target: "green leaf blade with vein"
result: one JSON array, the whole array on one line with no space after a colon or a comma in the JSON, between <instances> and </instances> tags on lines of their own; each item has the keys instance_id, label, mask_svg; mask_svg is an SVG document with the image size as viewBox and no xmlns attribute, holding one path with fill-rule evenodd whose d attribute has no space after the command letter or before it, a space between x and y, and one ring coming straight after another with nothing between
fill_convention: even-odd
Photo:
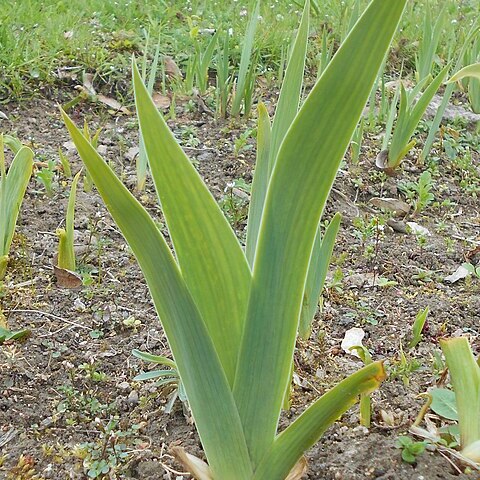
<instances>
[{"instance_id":1,"label":"green leaf blade with vein","mask_svg":"<svg viewBox=\"0 0 480 480\"><path fill-rule=\"evenodd\" d=\"M8 261L8 256L21 206L32 172L34 154L30 148L22 146L18 149L6 175L3 163L0 183L0 280L4 277ZM2 150L1 154L3 160L3 140L0 146ZM14 151L18 145L15 143L13 147Z\"/></svg>"},{"instance_id":2,"label":"green leaf blade with vein","mask_svg":"<svg viewBox=\"0 0 480 480\"><path fill-rule=\"evenodd\" d=\"M251 62L252 51L253 47L260 9L260 0L257 0L254 11L248 24L244 39L240 63L238 77L235 89L235 93L232 104L231 112L232 116L236 116L240 114L242 103L245 99L247 80L247 76L251 73L248 69Z\"/></svg>"},{"instance_id":3,"label":"green leaf blade with vein","mask_svg":"<svg viewBox=\"0 0 480 480\"><path fill-rule=\"evenodd\" d=\"M299 27L288 64L275 113L273 124L271 126L266 107L259 103L258 112L257 157L252 192L252 196L248 219L246 250L246 255L250 265L253 266L260 224L269 181L280 145L297 113L301 95L309 28L309 0L304 7L301 23Z\"/></svg>"},{"instance_id":4,"label":"green leaf blade with vein","mask_svg":"<svg viewBox=\"0 0 480 480\"><path fill-rule=\"evenodd\" d=\"M276 437L271 449L262 460L255 472L254 480L284 479L288 473L302 456L304 452L314 445L329 426L351 407L357 401L360 394L367 394L376 389L385 377L385 372L381 362L374 362L348 377L317 400L309 407L290 425Z\"/></svg>"},{"instance_id":5,"label":"green leaf blade with vein","mask_svg":"<svg viewBox=\"0 0 480 480\"><path fill-rule=\"evenodd\" d=\"M310 2L306 0L300 25L296 37L286 71L275 112L272 128L272 145L270 153L270 174L271 174L280 146L297 113L300 102L302 89L307 47L309 28L309 16Z\"/></svg>"},{"instance_id":6,"label":"green leaf blade with vein","mask_svg":"<svg viewBox=\"0 0 480 480\"><path fill-rule=\"evenodd\" d=\"M226 376L204 323L165 240L155 224L143 207L129 192L69 118L64 112L63 118L78 151L106 205L133 251L144 274L157 311L167 336L179 373L184 384L201 439L212 469L217 477L228 480L249 480L252 475L252 469L238 412ZM238 454L233 457L229 454L231 448Z\"/></svg>"},{"instance_id":7,"label":"green leaf blade with vein","mask_svg":"<svg viewBox=\"0 0 480 480\"><path fill-rule=\"evenodd\" d=\"M234 388L234 394L239 410L252 460L256 466L270 447L276 430L284 393L287 387L307 269L318 224L337 170L350 141L397 25L405 4L404 0L374 0L360 19L321 77L304 104L282 143L269 186L258 243L249 306Z\"/></svg>"},{"instance_id":8,"label":"green leaf blade with vein","mask_svg":"<svg viewBox=\"0 0 480 480\"><path fill-rule=\"evenodd\" d=\"M320 230L317 231L310 261L305 288L299 326L299 336L304 339L308 339L310 335L312 322L318 307L319 298L321 294L325 281L336 238L340 225L341 215L337 213L327 227L323 238L321 238Z\"/></svg>"},{"instance_id":9,"label":"green leaf blade with vein","mask_svg":"<svg viewBox=\"0 0 480 480\"><path fill-rule=\"evenodd\" d=\"M271 136L271 124L267 109L263 103L258 104L257 141L257 147L255 169L252 186L251 200L249 208L248 217L246 245L246 256L250 266L253 267L256 246L263 208L269 181L269 167Z\"/></svg>"},{"instance_id":10,"label":"green leaf blade with vein","mask_svg":"<svg viewBox=\"0 0 480 480\"><path fill-rule=\"evenodd\" d=\"M249 293L251 278L250 268L240 245L234 233L213 197L192 164L175 139L144 86L137 68L134 63L134 88L141 131L145 144L151 172L166 220L183 277L205 322L230 383L233 383Z\"/></svg>"},{"instance_id":11,"label":"green leaf blade with vein","mask_svg":"<svg viewBox=\"0 0 480 480\"><path fill-rule=\"evenodd\" d=\"M480 368L474 356L467 337L448 338L440 341L440 345L445 356L446 362L449 369L452 384L454 389L460 430L462 453L477 462L480 460Z\"/></svg>"}]
</instances>

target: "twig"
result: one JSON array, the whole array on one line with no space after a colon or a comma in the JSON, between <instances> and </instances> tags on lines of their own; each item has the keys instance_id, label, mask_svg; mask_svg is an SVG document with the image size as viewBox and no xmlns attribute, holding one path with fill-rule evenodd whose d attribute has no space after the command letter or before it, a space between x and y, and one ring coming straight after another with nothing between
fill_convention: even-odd
<instances>
[{"instance_id":1,"label":"twig","mask_svg":"<svg viewBox=\"0 0 480 480\"><path fill-rule=\"evenodd\" d=\"M91 332L93 329L87 326L66 319L57 315L42 311L38 310L30 309L12 309L10 310L4 310L5 313L29 313L42 315L53 319L61 321L79 328L85 329Z\"/></svg>"}]
</instances>

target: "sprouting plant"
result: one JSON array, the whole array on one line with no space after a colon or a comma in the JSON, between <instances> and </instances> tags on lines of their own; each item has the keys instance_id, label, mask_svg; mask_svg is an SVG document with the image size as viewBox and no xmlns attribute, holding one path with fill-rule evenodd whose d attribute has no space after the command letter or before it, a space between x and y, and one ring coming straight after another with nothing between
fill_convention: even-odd
<instances>
[{"instance_id":1,"label":"sprouting plant","mask_svg":"<svg viewBox=\"0 0 480 480\"><path fill-rule=\"evenodd\" d=\"M139 374L132 380L137 381L142 381L156 379L155 385L163 395L167 396L167 403L165 407L165 413L170 414L177 399L181 401L185 408L188 406L188 402L183 384L179 375L177 367L174 361L163 356L149 354L138 350L133 350L132 354L136 357L147 362L154 363L166 367L166 369L158 370L153 370Z\"/></svg>"},{"instance_id":2,"label":"sprouting plant","mask_svg":"<svg viewBox=\"0 0 480 480\"><path fill-rule=\"evenodd\" d=\"M240 152L249 150L253 148L253 146L249 144L248 143L248 139L255 135L256 135L256 131L253 129L247 129L246 131L240 134L240 136L235 139L234 144L234 152L235 156L238 156Z\"/></svg>"},{"instance_id":3,"label":"sprouting plant","mask_svg":"<svg viewBox=\"0 0 480 480\"><path fill-rule=\"evenodd\" d=\"M41 170L37 171L35 177L39 183L40 183L44 186L46 194L50 198L54 196L54 190L53 183L55 176L56 168L57 168L55 160L48 160L45 166L42 167Z\"/></svg>"},{"instance_id":4,"label":"sprouting plant","mask_svg":"<svg viewBox=\"0 0 480 480\"><path fill-rule=\"evenodd\" d=\"M243 44L238 74L236 82L234 86L234 93L232 101L231 112L231 116L239 116L243 104L243 114L248 117L251 107L251 99L253 91L253 84L255 80L255 62L252 58L252 53L260 9L260 1L257 0L256 5L248 24Z\"/></svg>"},{"instance_id":5,"label":"sprouting plant","mask_svg":"<svg viewBox=\"0 0 480 480\"><path fill-rule=\"evenodd\" d=\"M350 146L351 158L352 164L358 164L362 143L363 139L364 119L362 118L354 133Z\"/></svg>"},{"instance_id":6,"label":"sprouting plant","mask_svg":"<svg viewBox=\"0 0 480 480\"><path fill-rule=\"evenodd\" d=\"M412 90L407 91L401 82L396 92L391 105L391 114L387 122L387 129L383 141L382 150L377 158L377 166L382 169L387 173L391 174L398 168L403 159L411 149L416 144L416 140L410 140L416 128L420 121L433 97L442 83L448 71L448 65L435 77L425 89L423 93L420 92L428 82L429 77L422 79ZM395 112L396 114L396 123L392 135L391 131ZM397 100L400 95L400 103L398 111L396 113Z\"/></svg>"},{"instance_id":7,"label":"sprouting plant","mask_svg":"<svg viewBox=\"0 0 480 480\"><path fill-rule=\"evenodd\" d=\"M221 48L218 49L216 57L216 111L218 116L225 118L227 114L227 106L232 87L232 79L230 75L229 50L230 34L228 28L224 33L223 43L221 41Z\"/></svg>"},{"instance_id":8,"label":"sprouting plant","mask_svg":"<svg viewBox=\"0 0 480 480\"><path fill-rule=\"evenodd\" d=\"M428 135L421 153L418 159L417 163L422 164L424 163L431 151L434 141L442 120L443 116L455 87L455 82L449 82L446 86L440 106L438 108L429 130ZM454 69L458 71L461 68L464 57L467 51L471 46L472 42L476 41L477 36L480 30L477 23L475 22L470 29L466 36L462 46L458 55L458 59Z\"/></svg>"},{"instance_id":9,"label":"sprouting plant","mask_svg":"<svg viewBox=\"0 0 480 480\"><path fill-rule=\"evenodd\" d=\"M108 379L107 374L103 372L98 370L96 363L85 362L85 363L79 365L77 370L84 372L86 377L93 382L102 382Z\"/></svg>"},{"instance_id":10,"label":"sprouting plant","mask_svg":"<svg viewBox=\"0 0 480 480\"><path fill-rule=\"evenodd\" d=\"M59 147L58 151L60 162L62 166L63 172L65 176L66 177L71 179L72 175L70 163L67 157L62 151L60 147Z\"/></svg>"},{"instance_id":11,"label":"sprouting plant","mask_svg":"<svg viewBox=\"0 0 480 480\"><path fill-rule=\"evenodd\" d=\"M462 73L463 77L463 85L467 92L470 105L473 112L480 113L480 63L478 63L480 56L480 40L478 37L466 52L465 59L465 63L470 63L472 64L464 68Z\"/></svg>"},{"instance_id":12,"label":"sprouting plant","mask_svg":"<svg viewBox=\"0 0 480 480\"><path fill-rule=\"evenodd\" d=\"M142 79L146 84L150 95L152 95L155 84L159 62L160 50L160 37L158 40L157 45L147 78L148 50L150 39L150 34L148 33L146 37L146 45L143 53L142 66ZM137 191L144 191L147 176L148 166L148 160L145 149L143 138L140 131L139 136L139 152L136 158Z\"/></svg>"},{"instance_id":13,"label":"sprouting plant","mask_svg":"<svg viewBox=\"0 0 480 480\"><path fill-rule=\"evenodd\" d=\"M426 322L429 311L428 305L426 308L418 312L415 319L412 329L412 338L408 345L408 348L413 349L421 341L422 337L422 332Z\"/></svg>"},{"instance_id":14,"label":"sprouting plant","mask_svg":"<svg viewBox=\"0 0 480 480\"><path fill-rule=\"evenodd\" d=\"M417 82L427 77L432 73L432 69L435 59L436 52L444 24L444 10L441 10L439 14L435 16L435 23L431 23L433 17L431 7L429 2L426 3L425 14L423 28L423 32L417 54L415 58L416 72Z\"/></svg>"},{"instance_id":15,"label":"sprouting plant","mask_svg":"<svg viewBox=\"0 0 480 480\"><path fill-rule=\"evenodd\" d=\"M218 31L214 34L212 36L206 47L202 46L198 39L198 30L194 37L196 41L195 44L195 72L196 84L198 87L200 94L204 94L207 90L208 86L208 72L212 62L214 55L219 33Z\"/></svg>"},{"instance_id":16,"label":"sprouting plant","mask_svg":"<svg viewBox=\"0 0 480 480\"><path fill-rule=\"evenodd\" d=\"M399 182L398 188L404 192L408 200L413 204L414 210L414 214L418 214L426 208L433 202L435 197L431 192L433 185L431 174L427 169L420 176L417 182Z\"/></svg>"},{"instance_id":17,"label":"sprouting plant","mask_svg":"<svg viewBox=\"0 0 480 480\"><path fill-rule=\"evenodd\" d=\"M476 463L480 463L480 359L475 359L467 337L457 337L448 339L440 340L440 344L448 366L455 396L455 402L458 414L458 420L460 431L460 445L462 455Z\"/></svg>"},{"instance_id":18,"label":"sprouting plant","mask_svg":"<svg viewBox=\"0 0 480 480\"><path fill-rule=\"evenodd\" d=\"M197 136L197 131L196 127L189 125L182 127L180 133L182 145L194 148L198 147L201 143L199 138Z\"/></svg>"},{"instance_id":19,"label":"sprouting plant","mask_svg":"<svg viewBox=\"0 0 480 480\"><path fill-rule=\"evenodd\" d=\"M323 28L322 33L322 43L318 66L317 79L319 78L328 65L332 57L334 43L332 37L331 39L327 28Z\"/></svg>"},{"instance_id":20,"label":"sprouting plant","mask_svg":"<svg viewBox=\"0 0 480 480\"><path fill-rule=\"evenodd\" d=\"M420 362L414 358L408 358L404 352L402 344L400 341L399 352L399 361L392 364L390 372L390 378L394 379L398 378L401 379L405 387L409 386L411 374L418 370L421 366Z\"/></svg>"},{"instance_id":21,"label":"sprouting plant","mask_svg":"<svg viewBox=\"0 0 480 480\"><path fill-rule=\"evenodd\" d=\"M248 208L249 194L251 190L251 185L246 184L244 180L240 178L228 183L224 190L224 194L220 200L219 204L225 216L234 230L236 231L240 228L247 218Z\"/></svg>"},{"instance_id":22,"label":"sprouting plant","mask_svg":"<svg viewBox=\"0 0 480 480\"><path fill-rule=\"evenodd\" d=\"M326 283L326 287L333 290L338 293L343 293L343 283L344 275L341 268L338 268L334 270L334 271L331 279Z\"/></svg>"},{"instance_id":23,"label":"sprouting plant","mask_svg":"<svg viewBox=\"0 0 480 480\"><path fill-rule=\"evenodd\" d=\"M4 138L3 134L0 134L0 281L4 278L8 264L10 247L12 242L18 216L26 189L32 173L33 161L33 152L27 147L22 146L17 140L12 137ZM4 150L4 143L11 147L15 155L7 174Z\"/></svg>"},{"instance_id":24,"label":"sprouting plant","mask_svg":"<svg viewBox=\"0 0 480 480\"><path fill-rule=\"evenodd\" d=\"M415 188L417 193L417 197L414 203L414 212L418 213L426 208L434 200L434 196L431 192L432 186L432 180L430 172L426 169L421 175Z\"/></svg>"},{"instance_id":25,"label":"sprouting plant","mask_svg":"<svg viewBox=\"0 0 480 480\"><path fill-rule=\"evenodd\" d=\"M76 262L74 248L74 215L77 187L81 172L80 170L75 176L72 182L67 208L65 224L65 228L58 228L56 234L59 239L59 245L58 250L57 263L54 267L54 271L57 278L57 284L62 287L67 288L76 288L82 285L82 279L75 273L76 267Z\"/></svg>"},{"instance_id":26,"label":"sprouting plant","mask_svg":"<svg viewBox=\"0 0 480 480\"><path fill-rule=\"evenodd\" d=\"M75 271L76 267L76 263L74 249L74 213L77 187L79 179L80 179L81 171L75 175L72 183L67 208L65 227L57 229L56 233L59 238L59 242L58 259L57 264L60 268L72 271Z\"/></svg>"},{"instance_id":27,"label":"sprouting plant","mask_svg":"<svg viewBox=\"0 0 480 480\"><path fill-rule=\"evenodd\" d=\"M138 430L143 426L137 423L125 431L120 429L118 418L115 417L110 419L106 425L102 425L101 421L97 419L96 426L99 431L99 437L94 441L81 443L75 446L74 452L75 456L82 460L84 472L90 479L115 478L118 472L127 461L129 456L130 445L138 435Z\"/></svg>"},{"instance_id":28,"label":"sprouting plant","mask_svg":"<svg viewBox=\"0 0 480 480\"><path fill-rule=\"evenodd\" d=\"M423 441L414 441L410 436L402 435L397 438L396 443L396 447L402 450L401 456L404 461L408 463L412 464L416 463L418 456L424 453L426 447L429 442Z\"/></svg>"},{"instance_id":29,"label":"sprouting plant","mask_svg":"<svg viewBox=\"0 0 480 480\"><path fill-rule=\"evenodd\" d=\"M405 6L405 0L373 0L350 33L297 113L298 97L285 98L294 106L293 115L282 118L286 128L272 136L272 145L280 145L274 156L265 158L271 170L259 214L259 227L254 234L254 246L244 253L234 233L217 204L153 103L134 64L133 69L134 89L140 126L149 160L150 169L175 252L175 257L153 219L120 181L65 113L63 118L82 159L90 172L97 188L137 258L143 271L164 329L195 420L208 465L177 447L175 452L197 479L246 480L285 480L294 468L290 479L300 478L305 467L304 452L318 440L327 427L353 404L360 394L373 391L384 377L382 362L373 362L347 378L316 401L278 435L277 427L291 372L299 318L312 249L329 192ZM294 47L285 78L289 82L289 66L302 72L305 58L296 58ZM309 4L307 0L300 30L308 25Z\"/></svg>"}]
</instances>

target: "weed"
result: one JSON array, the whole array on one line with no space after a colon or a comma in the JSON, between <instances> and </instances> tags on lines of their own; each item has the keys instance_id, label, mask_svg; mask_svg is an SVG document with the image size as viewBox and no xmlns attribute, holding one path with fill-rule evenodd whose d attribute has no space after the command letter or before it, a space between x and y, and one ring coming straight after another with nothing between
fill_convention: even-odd
<instances>
[{"instance_id":1,"label":"weed","mask_svg":"<svg viewBox=\"0 0 480 480\"><path fill-rule=\"evenodd\" d=\"M415 441L409 436L402 435L402 436L397 437L396 443L396 447L402 450L401 456L404 461L408 463L413 464L417 462L417 457L424 453L427 443L426 441Z\"/></svg>"}]
</instances>

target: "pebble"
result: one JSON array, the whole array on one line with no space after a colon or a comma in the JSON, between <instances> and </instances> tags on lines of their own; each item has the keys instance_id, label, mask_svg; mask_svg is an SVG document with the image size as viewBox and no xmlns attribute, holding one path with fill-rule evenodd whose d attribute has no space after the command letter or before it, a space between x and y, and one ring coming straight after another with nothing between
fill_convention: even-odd
<instances>
[{"instance_id":1,"label":"pebble","mask_svg":"<svg viewBox=\"0 0 480 480\"><path fill-rule=\"evenodd\" d=\"M136 390L132 390L128 396L127 401L129 404L134 405L138 404L139 402L139 396L137 391Z\"/></svg>"},{"instance_id":2,"label":"pebble","mask_svg":"<svg viewBox=\"0 0 480 480\"><path fill-rule=\"evenodd\" d=\"M129 382L125 381L120 383L116 386L121 390L125 390L124 391L129 389L130 387L130 386Z\"/></svg>"}]
</instances>

